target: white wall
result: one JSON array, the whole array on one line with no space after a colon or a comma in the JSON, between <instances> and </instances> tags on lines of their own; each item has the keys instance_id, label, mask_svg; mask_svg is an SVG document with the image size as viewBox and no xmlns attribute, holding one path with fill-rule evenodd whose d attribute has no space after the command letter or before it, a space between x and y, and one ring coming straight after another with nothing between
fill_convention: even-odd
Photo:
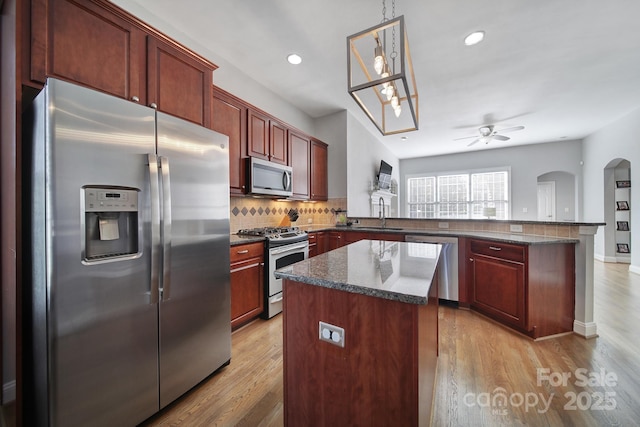
<instances>
[{"instance_id":1,"label":"white wall","mask_svg":"<svg viewBox=\"0 0 640 427\"><path fill-rule=\"evenodd\" d=\"M584 174L584 196L583 209L585 221L594 222L602 222L605 218L604 193L605 189L604 185L605 179L604 170L614 159L627 159L631 165L631 178L632 182L630 203L631 211L631 226L640 225L640 191L635 190L640 183L634 177L640 169L640 109L636 109L627 115L584 139L583 144ZM640 233L631 228L631 271L640 274ZM594 252L596 257L603 259L605 255L604 240L604 231L601 226L596 235Z\"/></svg>"},{"instance_id":2,"label":"white wall","mask_svg":"<svg viewBox=\"0 0 640 427\"><path fill-rule=\"evenodd\" d=\"M347 198L347 123L348 119L346 110L314 120L316 131L315 136L329 145L328 150L328 194L329 198Z\"/></svg>"},{"instance_id":3,"label":"white wall","mask_svg":"<svg viewBox=\"0 0 640 427\"><path fill-rule=\"evenodd\" d=\"M529 145L470 152L457 154L400 160L401 175L400 186L400 199L402 216L406 216L406 179L412 175L427 173L474 170L501 167L511 167L511 182L512 220L537 220L537 177L546 173L556 171L567 172L576 176L577 193L582 194L582 168L580 164L582 157L581 141L565 141L559 142ZM576 221L581 217L581 212L577 211Z\"/></svg>"},{"instance_id":4,"label":"white wall","mask_svg":"<svg viewBox=\"0 0 640 427\"><path fill-rule=\"evenodd\" d=\"M374 181L380 165L380 161L383 160L392 166L392 179L399 181L399 159L394 155L366 128L357 119L347 112L347 165L347 175L348 215L354 217L366 217L371 216L371 202L369 190ZM396 210L392 207L390 216L397 216Z\"/></svg>"}]
</instances>

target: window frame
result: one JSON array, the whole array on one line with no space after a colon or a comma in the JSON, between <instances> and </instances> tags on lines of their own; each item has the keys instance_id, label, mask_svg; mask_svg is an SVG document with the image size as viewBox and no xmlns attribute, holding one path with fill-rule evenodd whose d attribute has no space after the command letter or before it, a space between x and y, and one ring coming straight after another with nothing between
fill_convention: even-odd
<instances>
[{"instance_id":1,"label":"window frame","mask_svg":"<svg viewBox=\"0 0 640 427\"><path fill-rule=\"evenodd\" d=\"M498 200L497 203L506 203L505 212L507 218L499 218L502 220L510 220L512 217L512 188L511 179L512 175L510 166L497 167L463 170L443 171L428 173L409 174L405 176L405 186L404 191L406 196L405 209L405 217L419 219L440 219L453 220L476 219L483 219L473 217L473 207L478 201L473 200L473 175L478 174L501 172L506 172L507 176L506 182L507 188L506 194L507 200ZM464 203L467 205L467 216L463 217L440 216L440 199L439 178L446 176L454 176L457 175L468 175L467 196L468 200ZM418 178L435 179L435 202L425 202L424 204L433 206L433 217L411 217L412 205L419 204L415 202L410 202L410 180Z\"/></svg>"}]
</instances>

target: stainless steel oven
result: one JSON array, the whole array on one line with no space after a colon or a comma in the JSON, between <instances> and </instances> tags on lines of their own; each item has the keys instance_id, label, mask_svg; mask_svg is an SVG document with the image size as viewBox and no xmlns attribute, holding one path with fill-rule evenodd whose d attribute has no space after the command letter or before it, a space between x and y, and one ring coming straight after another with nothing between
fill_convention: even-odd
<instances>
[{"instance_id":1,"label":"stainless steel oven","mask_svg":"<svg viewBox=\"0 0 640 427\"><path fill-rule=\"evenodd\" d=\"M267 289L266 294L264 317L269 319L282 311L283 289L281 278L276 278L274 274L275 270L303 260L308 258L308 253L309 249L308 238L305 233L304 240L279 246L268 248L268 268L266 268L268 274L265 289Z\"/></svg>"},{"instance_id":2,"label":"stainless steel oven","mask_svg":"<svg viewBox=\"0 0 640 427\"><path fill-rule=\"evenodd\" d=\"M281 312L283 304L282 283L282 279L275 277L274 272L278 269L303 260L308 258L309 246L307 233L294 227L283 227L275 228L270 227L266 228L261 228L245 230L240 230L237 234L244 235L249 235L264 236L266 240L265 267L265 282L264 309L262 317L268 319Z\"/></svg>"}]
</instances>

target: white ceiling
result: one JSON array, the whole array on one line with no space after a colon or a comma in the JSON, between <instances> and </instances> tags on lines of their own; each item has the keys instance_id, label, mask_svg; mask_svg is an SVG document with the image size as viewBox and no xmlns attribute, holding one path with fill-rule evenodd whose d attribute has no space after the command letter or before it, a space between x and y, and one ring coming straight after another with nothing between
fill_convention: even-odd
<instances>
[{"instance_id":1,"label":"white ceiling","mask_svg":"<svg viewBox=\"0 0 640 427\"><path fill-rule=\"evenodd\" d=\"M381 22L383 1L363 0L153 0L112 0L168 34L183 34L211 49L212 55L200 52L214 61L219 56L314 118L346 109L375 133L398 158L406 158L563 140L581 139L640 106L640 0L396 0L396 14L405 16L420 99L420 130L405 134L409 140L401 141L399 135L382 138L347 93L346 37ZM475 134L480 125L494 124L498 129L522 125L526 129L509 134L511 141L467 146L472 139L457 141L453 139ZM486 36L482 43L473 47L464 46L462 39L473 30L485 30ZM303 57L302 65L292 66L286 62L286 55L294 51ZM387 0L387 17L391 16L392 0Z\"/></svg>"}]
</instances>

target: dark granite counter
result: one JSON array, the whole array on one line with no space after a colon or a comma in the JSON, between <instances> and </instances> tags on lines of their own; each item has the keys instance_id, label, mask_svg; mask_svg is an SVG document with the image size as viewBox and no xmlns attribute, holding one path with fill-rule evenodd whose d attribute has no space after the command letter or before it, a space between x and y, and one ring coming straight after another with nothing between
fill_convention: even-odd
<instances>
[{"instance_id":1,"label":"dark granite counter","mask_svg":"<svg viewBox=\"0 0 640 427\"><path fill-rule=\"evenodd\" d=\"M440 254L441 245L435 244L396 242L369 240L362 240L275 271L275 276L298 282L323 287L413 304L427 304L428 296Z\"/></svg>"},{"instance_id":2,"label":"dark granite counter","mask_svg":"<svg viewBox=\"0 0 640 427\"><path fill-rule=\"evenodd\" d=\"M236 234L231 234L230 237L230 246L235 246L244 244L260 242L264 242L265 238L261 236L240 236Z\"/></svg>"},{"instance_id":3,"label":"dark granite counter","mask_svg":"<svg viewBox=\"0 0 640 427\"><path fill-rule=\"evenodd\" d=\"M437 230L429 230L393 227L388 227L384 228L378 227L358 226L340 227L328 225L323 226L318 226L300 227L308 232L329 231L362 232L397 234L405 234L431 236L461 237L478 238L500 242L530 245L568 243L578 243L580 239L568 237L557 237L510 233L503 233L484 231L450 230L443 231Z\"/></svg>"}]
</instances>

